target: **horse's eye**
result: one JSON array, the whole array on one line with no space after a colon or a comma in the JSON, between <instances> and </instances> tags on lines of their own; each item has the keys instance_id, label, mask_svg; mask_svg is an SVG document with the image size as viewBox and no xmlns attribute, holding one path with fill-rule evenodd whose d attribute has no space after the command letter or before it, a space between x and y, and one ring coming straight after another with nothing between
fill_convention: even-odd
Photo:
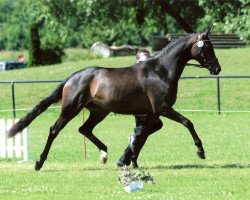
<instances>
[{"instance_id":1,"label":"horse's eye","mask_svg":"<svg viewBox=\"0 0 250 200\"><path fill-rule=\"evenodd\" d=\"M205 46L209 47L207 46L209 46L209 42L205 42Z\"/></svg>"}]
</instances>

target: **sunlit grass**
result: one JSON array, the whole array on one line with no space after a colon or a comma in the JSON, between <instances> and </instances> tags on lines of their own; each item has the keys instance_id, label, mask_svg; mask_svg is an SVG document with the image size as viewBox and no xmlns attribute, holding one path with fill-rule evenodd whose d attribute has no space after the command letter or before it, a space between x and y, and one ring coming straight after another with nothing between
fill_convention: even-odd
<instances>
[{"instance_id":1,"label":"sunlit grass","mask_svg":"<svg viewBox=\"0 0 250 200\"><path fill-rule=\"evenodd\" d=\"M121 172L115 169L115 164L128 143L128 137L134 126L133 117L112 114L95 128L94 133L108 146L109 158L107 165L100 164L98 149L87 140L87 159L84 161L83 150L83 137L77 131L82 121L81 114L65 127L53 144L50 154L41 171L37 172L33 169L34 165L45 145L49 128L55 121L58 115L56 109L55 112L47 111L29 126L30 156L30 161L26 163L18 163L14 161L0 161L1 176L0 183L0 199L46 199L50 198L59 199L137 199L217 199L245 199L249 194L250 167L249 162L250 158L249 152L249 114L224 114L220 116L216 114L185 114L194 124L197 131L203 142L206 153L206 160L201 160L195 155L196 148L187 129L178 124L163 118L164 125L162 129L150 137L142 151L139 160L139 165L152 174L156 184L146 184L141 192L129 194L125 193L121 185L118 181L118 177Z\"/></svg>"}]
</instances>

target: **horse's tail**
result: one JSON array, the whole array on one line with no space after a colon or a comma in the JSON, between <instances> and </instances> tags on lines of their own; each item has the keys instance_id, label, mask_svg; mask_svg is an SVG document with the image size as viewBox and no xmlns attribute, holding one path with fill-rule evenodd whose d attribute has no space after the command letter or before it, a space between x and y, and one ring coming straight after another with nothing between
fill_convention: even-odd
<instances>
[{"instance_id":1,"label":"horse's tail","mask_svg":"<svg viewBox=\"0 0 250 200\"><path fill-rule=\"evenodd\" d=\"M50 105L59 101L62 97L62 91L67 79L66 79L49 95L38 103L26 116L21 119L16 123L12 126L8 132L8 137L12 137L16 135L17 133L21 131L30 124L33 120L47 109Z\"/></svg>"}]
</instances>

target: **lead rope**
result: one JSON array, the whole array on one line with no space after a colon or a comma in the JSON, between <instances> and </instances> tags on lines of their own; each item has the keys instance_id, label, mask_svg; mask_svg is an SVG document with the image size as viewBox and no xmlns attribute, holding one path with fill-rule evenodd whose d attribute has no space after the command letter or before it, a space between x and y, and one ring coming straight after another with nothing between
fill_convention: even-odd
<instances>
[{"instance_id":1,"label":"lead rope","mask_svg":"<svg viewBox=\"0 0 250 200\"><path fill-rule=\"evenodd\" d=\"M84 134L83 139L83 145L84 147L83 146L84 150L84 158L86 161L86 137ZM84 124L84 110L83 108L82 115L82 124Z\"/></svg>"}]
</instances>

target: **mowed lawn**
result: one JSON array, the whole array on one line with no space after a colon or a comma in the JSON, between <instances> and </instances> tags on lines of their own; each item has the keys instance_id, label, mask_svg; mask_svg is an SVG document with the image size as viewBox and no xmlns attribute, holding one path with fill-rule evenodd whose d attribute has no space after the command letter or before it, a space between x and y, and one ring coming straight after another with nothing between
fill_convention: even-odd
<instances>
[{"instance_id":1,"label":"mowed lawn","mask_svg":"<svg viewBox=\"0 0 250 200\"><path fill-rule=\"evenodd\" d=\"M111 115L95 129L95 134L109 147L109 159L106 165L99 163L99 152L94 145L87 141L87 159L84 161L83 150L83 137L76 131L81 123L81 115L77 116L61 133L55 141L48 159L41 171L37 172L33 169L35 161L39 156L45 144L48 133L48 126L56 117L55 113L48 112L36 120L29 128L30 138L30 161L26 163L18 163L14 161L6 161L0 162L1 177L0 182L0 199L118 199L243 199L249 197L250 172L249 139L249 114L222 114L224 115L198 113L185 115L192 120L203 142L206 153L206 160L200 160L195 154L196 149L190 135L186 129L177 123L164 119L164 127L158 132L150 137L139 158L139 164L155 177L155 185L145 184L143 191L136 193L128 194L124 192L122 187L118 182L118 177L121 171L115 169L115 164L128 142L128 136L133 127L133 118L128 116Z\"/></svg>"},{"instance_id":2,"label":"mowed lawn","mask_svg":"<svg viewBox=\"0 0 250 200\"><path fill-rule=\"evenodd\" d=\"M98 149L87 140L87 159L84 161L83 138L77 131L83 121L81 113L66 126L55 141L44 167L38 173L34 169L34 164L42 151L47 139L49 128L55 122L61 109L57 108L48 110L36 119L29 127L30 161L26 163L18 163L17 161L5 160L0 161L0 199L148 199L248 199L250 195L249 189L250 183L250 157L249 152L250 142L250 113L224 113L220 116L216 113L192 112L181 112L193 122L197 131L203 142L206 153L206 160L200 160L196 155L196 148L187 129L179 124L163 118L164 125L162 129L149 138L139 157L139 165L153 175L155 179L155 185L145 184L142 192L127 194L118 182L118 177L121 171L115 169L115 164L123 152L128 143L128 136L133 132L134 120L132 116L115 115L111 113L104 121L97 126L94 132L108 147L109 159L105 166L100 163ZM119 66L126 66L134 62L134 57L125 57L123 58L102 59L90 61L65 63L61 65L13 71L0 73L0 80L11 80L62 79L83 67L97 65L114 67ZM216 85L214 80L180 80L178 99L175 108L180 109L216 109ZM250 81L246 79L242 80L230 80L222 81L222 105L228 110L250 110ZM216 52L222 66L222 75L250 75L250 66L246 56L250 54L250 48L245 49L217 50ZM17 100L17 108L27 108L32 107L52 90L56 84L28 84L16 86ZM0 90L0 110L11 109L10 86L4 85ZM184 75L209 75L207 70L189 67L184 71ZM0 112L1 118L11 118L11 112ZM17 111L18 118L23 116L29 111ZM233 59L233 55L238 55L238 59ZM87 110L84 118L88 116Z\"/></svg>"}]
</instances>

